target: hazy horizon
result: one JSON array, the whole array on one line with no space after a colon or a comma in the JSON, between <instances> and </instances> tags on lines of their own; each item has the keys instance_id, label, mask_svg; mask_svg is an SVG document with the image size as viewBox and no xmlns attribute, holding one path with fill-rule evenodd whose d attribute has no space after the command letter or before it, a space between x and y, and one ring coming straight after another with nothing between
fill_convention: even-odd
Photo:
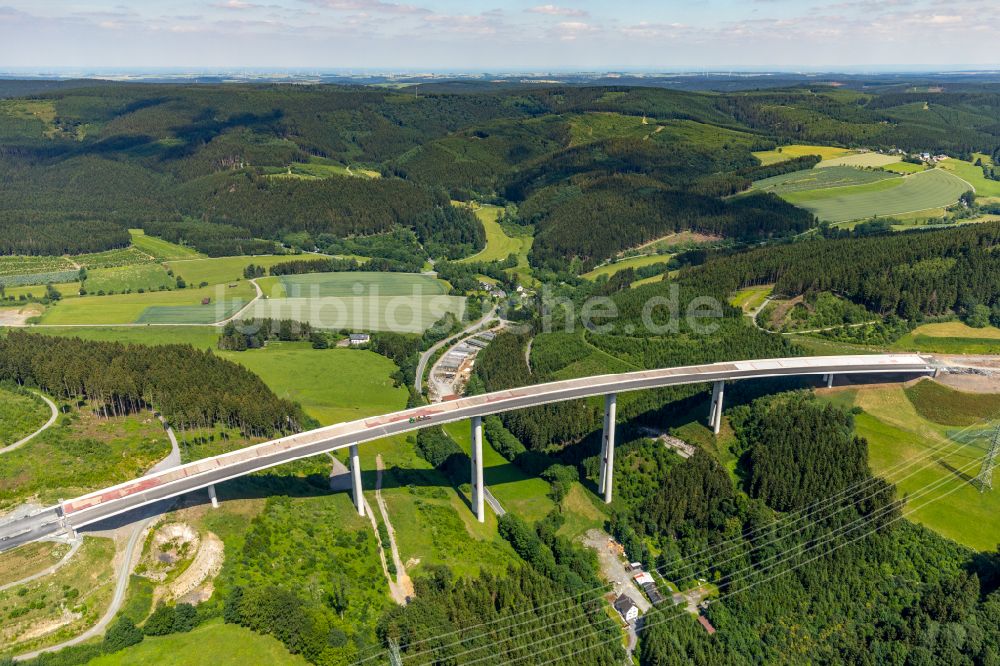
<instances>
[{"instance_id":1,"label":"hazy horizon","mask_svg":"<svg viewBox=\"0 0 1000 666\"><path fill-rule=\"evenodd\" d=\"M601 72L754 71L792 72L907 71L956 71L998 67L993 37L1000 22L1000 5L978 0L891 0L813 0L802 3L783 0L725 0L612 3L587 0L547 3L536 0L505 2L501 8L485 0L259 0L166 0L156 3L124 3L119 0L55 0L42 4L26 0L0 0L0 70L98 69L145 70L314 69L318 70L512 72L547 71Z\"/></svg>"}]
</instances>

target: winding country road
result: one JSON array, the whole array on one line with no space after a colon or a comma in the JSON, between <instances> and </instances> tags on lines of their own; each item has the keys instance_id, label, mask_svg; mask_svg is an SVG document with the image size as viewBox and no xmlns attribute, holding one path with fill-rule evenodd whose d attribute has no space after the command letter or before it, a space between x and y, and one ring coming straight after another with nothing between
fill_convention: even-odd
<instances>
[{"instance_id":1,"label":"winding country road","mask_svg":"<svg viewBox=\"0 0 1000 666\"><path fill-rule=\"evenodd\" d=\"M79 644L104 633L124 602L131 576L137 560L136 546L144 541L140 538L161 513L155 506L145 513L151 514L135 523L132 527L117 575L114 593L108 609L96 624L77 636L62 643L17 656L17 660L33 659L44 652L54 652L70 646ZM151 468L147 474L158 473L180 465L181 461L179 446L174 432L166 423L163 417L158 414L158 418L164 426L171 445L171 451L165 458ZM72 549L61 561L49 569L31 578L34 579L53 572L68 562L83 541L82 537L78 537ZM169 506L172 502L168 501L161 506ZM29 582L29 578L20 582Z\"/></svg>"},{"instance_id":2,"label":"winding country road","mask_svg":"<svg viewBox=\"0 0 1000 666\"><path fill-rule=\"evenodd\" d=\"M17 449L30 441L53 425L59 414L56 404L46 396L41 393L36 391L31 392L40 397L49 407L51 411L50 419L40 428L31 434L18 441L6 447L0 448L0 454L7 453Z\"/></svg>"},{"instance_id":3,"label":"winding country road","mask_svg":"<svg viewBox=\"0 0 1000 666\"><path fill-rule=\"evenodd\" d=\"M433 345L421 355L418 364L415 375L414 386L418 393L422 393L423 383L423 377L427 364L436 351L440 350L444 346L454 341L475 331L494 318L498 309L495 305L489 312L480 319L461 331Z\"/></svg>"}]
</instances>

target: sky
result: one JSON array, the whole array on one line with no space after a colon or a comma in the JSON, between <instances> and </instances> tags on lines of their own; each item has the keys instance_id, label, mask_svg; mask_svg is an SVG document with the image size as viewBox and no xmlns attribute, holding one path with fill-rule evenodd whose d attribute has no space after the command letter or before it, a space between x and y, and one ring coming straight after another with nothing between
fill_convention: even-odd
<instances>
[{"instance_id":1,"label":"sky","mask_svg":"<svg viewBox=\"0 0 1000 666\"><path fill-rule=\"evenodd\" d=\"M344 69L388 71L476 70L510 72L647 70L651 71L753 69L833 71L888 66L939 69L1000 66L1000 3L996 0L550 0L147 0L0 0L0 70L57 68L182 69Z\"/></svg>"}]
</instances>

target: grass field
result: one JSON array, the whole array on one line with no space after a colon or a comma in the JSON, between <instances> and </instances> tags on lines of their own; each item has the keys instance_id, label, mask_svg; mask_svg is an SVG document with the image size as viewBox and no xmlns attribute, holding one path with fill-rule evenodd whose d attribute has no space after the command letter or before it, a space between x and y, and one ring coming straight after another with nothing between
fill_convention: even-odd
<instances>
[{"instance_id":1,"label":"grass field","mask_svg":"<svg viewBox=\"0 0 1000 666\"><path fill-rule=\"evenodd\" d=\"M733 306L741 308L745 312L751 312L761 306L766 299L771 295L774 285L761 285L759 286L748 287L738 291L730 297L729 301Z\"/></svg>"},{"instance_id":2,"label":"grass field","mask_svg":"<svg viewBox=\"0 0 1000 666\"><path fill-rule=\"evenodd\" d=\"M405 407L408 393L404 387L393 387L391 375L397 368L388 358L369 351L346 349L313 350L308 343L272 342L266 348L241 352L219 352L220 356L241 364L259 375L278 396L299 402L308 414L326 425L394 411Z\"/></svg>"},{"instance_id":3,"label":"grass field","mask_svg":"<svg viewBox=\"0 0 1000 666\"><path fill-rule=\"evenodd\" d=\"M243 279L244 269L251 264L267 268L273 265L305 258L300 255L261 255L259 256L242 256L170 261L166 265L174 271L175 275L182 277L189 285L198 285L204 282L211 285L236 282Z\"/></svg>"},{"instance_id":4,"label":"grass field","mask_svg":"<svg viewBox=\"0 0 1000 666\"><path fill-rule=\"evenodd\" d=\"M885 170L897 173L904 174L918 173L927 170L928 166L921 164L915 164L901 161L888 164L883 167Z\"/></svg>"},{"instance_id":5,"label":"grass field","mask_svg":"<svg viewBox=\"0 0 1000 666\"><path fill-rule=\"evenodd\" d=\"M821 169L816 168L784 174L758 181L753 184L752 189L780 194L811 191L843 187L863 185L883 181L897 179L895 175L880 171L863 170L844 166Z\"/></svg>"},{"instance_id":6,"label":"grass field","mask_svg":"<svg viewBox=\"0 0 1000 666\"><path fill-rule=\"evenodd\" d=\"M199 349L214 349L217 344L221 329L210 326L200 327L196 326L116 327L88 327L82 326L60 327L46 327L35 328L36 333L64 337L78 337L86 340L107 341L152 345L177 344L189 344Z\"/></svg>"},{"instance_id":7,"label":"grass field","mask_svg":"<svg viewBox=\"0 0 1000 666\"><path fill-rule=\"evenodd\" d=\"M48 421L50 414L49 407L37 396L30 394L18 392L0 386L0 448L7 446L34 432Z\"/></svg>"},{"instance_id":8,"label":"grass field","mask_svg":"<svg viewBox=\"0 0 1000 666\"><path fill-rule=\"evenodd\" d=\"M97 294L102 291L106 293L122 293L128 291L136 292L140 289L147 291L157 291L174 288L176 284L174 278L170 277L163 266L158 264L140 264L113 268L95 269L88 272L85 287L89 294Z\"/></svg>"},{"instance_id":9,"label":"grass field","mask_svg":"<svg viewBox=\"0 0 1000 666\"><path fill-rule=\"evenodd\" d=\"M513 254L518 255L525 251L524 246L525 238L510 237L503 230L497 220L503 211L501 207L490 205L480 205L475 210L475 214L482 224L486 233L486 247L481 251L459 262L469 262L473 261L482 262L501 261Z\"/></svg>"},{"instance_id":10,"label":"grass field","mask_svg":"<svg viewBox=\"0 0 1000 666\"><path fill-rule=\"evenodd\" d=\"M765 165L773 164L808 155L818 155L824 160L832 160L852 154L852 150L834 147L814 145L795 144L781 147L775 150L752 153Z\"/></svg>"},{"instance_id":11,"label":"grass field","mask_svg":"<svg viewBox=\"0 0 1000 666\"><path fill-rule=\"evenodd\" d=\"M582 275L583 278L593 280L602 275L606 275L609 277L623 270L630 268L638 268L659 263L667 263L670 259L671 255L667 254L650 254L624 258L617 260L613 263L606 264L592 270Z\"/></svg>"},{"instance_id":12,"label":"grass field","mask_svg":"<svg viewBox=\"0 0 1000 666\"><path fill-rule=\"evenodd\" d=\"M989 327L978 329L970 327L961 322L947 322L921 325L892 344L894 350L952 354L1000 354L1000 329Z\"/></svg>"},{"instance_id":13,"label":"grass field","mask_svg":"<svg viewBox=\"0 0 1000 666\"><path fill-rule=\"evenodd\" d=\"M831 159L826 159L816 166L819 168L831 168L841 166L864 168L880 168L897 162L899 157L869 152L849 155Z\"/></svg>"},{"instance_id":14,"label":"grass field","mask_svg":"<svg viewBox=\"0 0 1000 666\"><path fill-rule=\"evenodd\" d=\"M977 196L982 197L1000 197L1000 181L985 179L981 168L972 163L954 159L948 159L939 163L939 167L952 173L971 184L975 189Z\"/></svg>"},{"instance_id":15,"label":"grass field","mask_svg":"<svg viewBox=\"0 0 1000 666\"><path fill-rule=\"evenodd\" d=\"M290 319L309 323L316 328L333 330L386 331L421 333L450 311L460 319L464 314L465 298L459 296L437 295L420 297L398 296L364 296L266 299L256 301L247 314L247 318Z\"/></svg>"},{"instance_id":16,"label":"grass field","mask_svg":"<svg viewBox=\"0 0 1000 666\"><path fill-rule=\"evenodd\" d=\"M133 245L140 250L160 261L204 258L204 255L191 248L172 243L157 237L146 235L143 229L129 229Z\"/></svg>"},{"instance_id":17,"label":"grass field","mask_svg":"<svg viewBox=\"0 0 1000 666\"><path fill-rule=\"evenodd\" d=\"M316 273L260 278L257 283L268 298L310 298L390 296L433 295L447 294L448 288L444 282L431 276L407 273L351 272L337 272L333 273Z\"/></svg>"},{"instance_id":18,"label":"grass field","mask_svg":"<svg viewBox=\"0 0 1000 666\"><path fill-rule=\"evenodd\" d=\"M89 666L144 666L151 663L160 666L199 666L206 663L215 666L242 666L253 663L280 666L306 666L307 662L300 656L290 654L278 640L270 636L263 636L237 625L223 623L219 620L210 620L190 632L159 637L146 637L142 643L119 652L97 658L89 662Z\"/></svg>"},{"instance_id":19,"label":"grass field","mask_svg":"<svg viewBox=\"0 0 1000 666\"><path fill-rule=\"evenodd\" d=\"M66 566L51 575L0 592L0 636L5 637L0 650L1 657L55 644L73 637L97 622L111 601L114 584L112 564L115 552L113 540L88 536L79 550Z\"/></svg>"},{"instance_id":20,"label":"grass field","mask_svg":"<svg viewBox=\"0 0 1000 666\"><path fill-rule=\"evenodd\" d=\"M969 186L965 181L941 169L934 169L922 173L850 187L791 192L781 195L789 202L809 210L825 221L838 222L911 212L954 204Z\"/></svg>"},{"instance_id":21,"label":"grass field","mask_svg":"<svg viewBox=\"0 0 1000 666\"><path fill-rule=\"evenodd\" d=\"M150 323L207 324L225 319L254 297L255 291L250 283L244 281L231 288L220 285L179 290L90 297L64 300L48 308L42 317L41 323L49 325L76 325ZM210 305L200 305L204 298L211 298Z\"/></svg>"},{"instance_id":22,"label":"grass field","mask_svg":"<svg viewBox=\"0 0 1000 666\"><path fill-rule=\"evenodd\" d=\"M995 550L1000 532L1000 493L982 493L968 481L977 474L986 449L986 440L972 436L982 434L979 429L965 431L955 426L935 423L922 417L900 387L874 387L854 390L850 402L865 410L855 418L857 432L869 441L869 461L873 471L897 485L900 496L912 495L938 482L942 484L909 502L906 511L913 511L909 519L922 524L955 541L980 550Z\"/></svg>"}]
</instances>

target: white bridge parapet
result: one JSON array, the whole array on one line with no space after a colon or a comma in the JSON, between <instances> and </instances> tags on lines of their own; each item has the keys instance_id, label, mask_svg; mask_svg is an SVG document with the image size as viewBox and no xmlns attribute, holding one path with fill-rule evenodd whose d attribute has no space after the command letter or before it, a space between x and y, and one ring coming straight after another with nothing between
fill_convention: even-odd
<instances>
[{"instance_id":1,"label":"white bridge parapet","mask_svg":"<svg viewBox=\"0 0 1000 666\"><path fill-rule=\"evenodd\" d=\"M605 433L602 442L602 491L607 502L612 498L615 396L623 392L697 383L712 383L719 397L711 418L714 429L721 420L722 382L767 377L848 374L931 374L935 371L927 359L915 354L872 355L764 359L649 370L565 380L474 396L329 426L277 439L162 471L65 501L53 509L63 517L67 528L78 528L139 507L284 463L390 436L465 419L474 419L473 442L481 441L481 421L477 433L475 425L482 416L563 401L606 395ZM473 445L473 503L478 518L482 518L481 450ZM357 463L356 450L352 450L352 482L356 502L360 493L360 467Z\"/></svg>"}]
</instances>

